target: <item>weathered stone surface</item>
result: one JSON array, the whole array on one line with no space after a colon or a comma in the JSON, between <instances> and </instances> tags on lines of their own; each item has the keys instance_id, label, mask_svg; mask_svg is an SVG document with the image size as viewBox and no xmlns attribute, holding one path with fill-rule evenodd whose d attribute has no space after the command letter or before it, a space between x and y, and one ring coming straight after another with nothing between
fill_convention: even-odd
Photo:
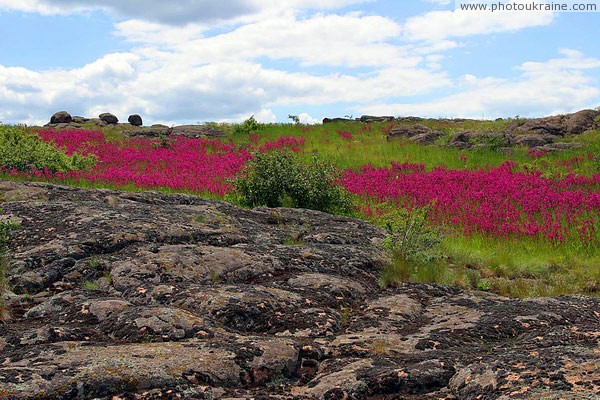
<instances>
[{"instance_id":1,"label":"weathered stone surface","mask_svg":"<svg viewBox=\"0 0 600 400\"><path fill-rule=\"evenodd\" d=\"M73 123L78 124L83 124L89 122L90 120L91 119L79 116L73 116L72 121Z\"/></svg>"},{"instance_id":2,"label":"weathered stone surface","mask_svg":"<svg viewBox=\"0 0 600 400\"><path fill-rule=\"evenodd\" d=\"M21 222L11 242L12 259L7 278L11 292L6 296L11 319L0 325L0 397L13 400L45 398L52 399L297 398L364 399L377 398L428 399L527 399L592 398L598 392L600 379L600 299L572 296L550 299L518 300L435 285L409 283L382 291L376 280L384 258L378 249L383 231L360 221L304 210L276 209L243 210L227 204L191 196L90 190L43 184L0 181L0 200L5 217ZM286 245L287 238L301 232L301 244Z\"/></svg>"},{"instance_id":3,"label":"weathered stone surface","mask_svg":"<svg viewBox=\"0 0 600 400\"><path fill-rule=\"evenodd\" d=\"M69 123L73 120L71 116L68 112L64 111L60 111L52 115L50 122L50 124Z\"/></svg>"},{"instance_id":4,"label":"weathered stone surface","mask_svg":"<svg viewBox=\"0 0 600 400\"><path fill-rule=\"evenodd\" d=\"M396 137L406 137L416 142L421 143L432 143L434 140L443 135L443 132L435 131L429 128L419 124L415 124L413 125L399 125L394 127L390 132L387 137L388 141L389 140Z\"/></svg>"},{"instance_id":5,"label":"weathered stone surface","mask_svg":"<svg viewBox=\"0 0 600 400\"><path fill-rule=\"evenodd\" d=\"M594 121L600 112L595 110L581 110L581 111L571 114L532 119L526 121L522 123L515 123L508 131L514 135L528 134L551 135L557 136L576 135L584 132L594 127Z\"/></svg>"},{"instance_id":6,"label":"weathered stone surface","mask_svg":"<svg viewBox=\"0 0 600 400\"><path fill-rule=\"evenodd\" d=\"M128 117L128 121L131 125L138 126L142 126L143 124L143 122L141 116L137 114L133 114Z\"/></svg>"},{"instance_id":7,"label":"weathered stone surface","mask_svg":"<svg viewBox=\"0 0 600 400\"><path fill-rule=\"evenodd\" d=\"M117 124L118 122L118 118L114 115L110 113L103 113L99 115L99 119L110 125L113 124Z\"/></svg>"},{"instance_id":8,"label":"weathered stone surface","mask_svg":"<svg viewBox=\"0 0 600 400\"><path fill-rule=\"evenodd\" d=\"M520 145L530 147L534 147L543 146L547 144L552 142L552 139L542 135L538 134L525 134L527 135L522 135L515 137L514 142L515 145Z\"/></svg>"},{"instance_id":9,"label":"weathered stone surface","mask_svg":"<svg viewBox=\"0 0 600 400\"><path fill-rule=\"evenodd\" d=\"M575 135L580 134L592 128L594 124L595 118L600 115L600 111L592 110L583 110L568 116L565 121L565 129L567 134L571 135Z\"/></svg>"},{"instance_id":10,"label":"weathered stone surface","mask_svg":"<svg viewBox=\"0 0 600 400\"><path fill-rule=\"evenodd\" d=\"M360 122L366 123L379 122L389 122L394 121L394 117L392 116L376 116L364 115L360 117Z\"/></svg>"}]
</instances>

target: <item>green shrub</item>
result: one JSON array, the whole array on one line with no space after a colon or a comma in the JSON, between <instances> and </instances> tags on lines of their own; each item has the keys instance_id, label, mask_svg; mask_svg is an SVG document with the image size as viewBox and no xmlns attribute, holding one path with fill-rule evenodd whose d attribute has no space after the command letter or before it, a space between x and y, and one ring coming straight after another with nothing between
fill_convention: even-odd
<instances>
[{"instance_id":1,"label":"green shrub","mask_svg":"<svg viewBox=\"0 0 600 400\"><path fill-rule=\"evenodd\" d=\"M45 168L53 172L86 169L95 163L94 157L87 157L76 154L69 156L51 144L43 141L38 135L31 133L20 127L0 125L0 165L7 169L15 169L22 172L27 172L33 170L41 170Z\"/></svg>"},{"instance_id":2,"label":"green shrub","mask_svg":"<svg viewBox=\"0 0 600 400\"><path fill-rule=\"evenodd\" d=\"M387 234L387 238L382 243L385 249L389 251L394 258L399 258L411 264L424 264L439 260L443 257L441 246L442 237L438 230L428 224L427 218L429 207L409 211L403 208L396 209L383 217L378 221L385 227Z\"/></svg>"},{"instance_id":3,"label":"green shrub","mask_svg":"<svg viewBox=\"0 0 600 400\"><path fill-rule=\"evenodd\" d=\"M304 208L339 214L350 214L353 209L351 198L347 191L336 183L340 173L330 164L325 162L314 156L309 164L302 163L298 157L292 153L275 151L267 153L259 153L248 165L244 175L234 181L235 192L237 196L235 200L243 206L254 207L258 206Z\"/></svg>"},{"instance_id":4,"label":"green shrub","mask_svg":"<svg viewBox=\"0 0 600 400\"><path fill-rule=\"evenodd\" d=\"M242 123L233 125L233 134L243 134L247 135L254 132L261 130L264 126L255 120L254 116L252 116L246 120Z\"/></svg>"}]
</instances>

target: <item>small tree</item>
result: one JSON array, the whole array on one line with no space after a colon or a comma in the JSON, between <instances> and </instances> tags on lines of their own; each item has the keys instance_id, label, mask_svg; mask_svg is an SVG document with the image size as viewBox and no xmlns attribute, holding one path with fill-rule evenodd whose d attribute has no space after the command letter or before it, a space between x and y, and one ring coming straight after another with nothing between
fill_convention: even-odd
<instances>
[{"instance_id":1,"label":"small tree","mask_svg":"<svg viewBox=\"0 0 600 400\"><path fill-rule=\"evenodd\" d=\"M234 134L243 134L248 135L253 132L263 129L263 125L256 121L253 114L252 116L245 120L242 124L238 124L234 125L233 130Z\"/></svg>"}]
</instances>

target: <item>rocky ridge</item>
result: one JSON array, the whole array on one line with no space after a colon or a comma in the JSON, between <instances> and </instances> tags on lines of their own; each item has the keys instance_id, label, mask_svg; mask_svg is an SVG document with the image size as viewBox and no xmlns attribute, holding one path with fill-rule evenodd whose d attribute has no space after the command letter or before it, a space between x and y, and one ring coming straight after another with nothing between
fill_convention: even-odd
<instances>
[{"instance_id":1,"label":"rocky ridge","mask_svg":"<svg viewBox=\"0 0 600 400\"><path fill-rule=\"evenodd\" d=\"M67 111L61 111L54 114L48 124L43 127L62 130L79 129L102 128L109 127L127 136L136 137L180 136L189 138L212 137L224 137L226 133L219 129L209 125L182 125L171 127L160 124L156 124L149 126L143 126L143 122L141 116L137 114L129 115L127 124L121 123L115 115L108 113L101 113L98 118L89 118L78 116L71 116Z\"/></svg>"},{"instance_id":2,"label":"rocky ridge","mask_svg":"<svg viewBox=\"0 0 600 400\"><path fill-rule=\"evenodd\" d=\"M7 302L11 318L0 326L0 399L207 399L212 398L337 399L595 399L600 391L600 299L577 296L521 300L433 285L408 283L400 287L382 290L376 282L385 259L377 244L384 238L381 230L364 222L313 211L285 209L240 209L225 203L190 196L80 189L47 184L0 181L0 198L4 216L21 224L12 237Z\"/></svg>"},{"instance_id":3,"label":"rocky ridge","mask_svg":"<svg viewBox=\"0 0 600 400\"><path fill-rule=\"evenodd\" d=\"M581 147L576 143L556 142L563 137L578 135L589 130L600 129L600 110L582 110L577 113L539 118L518 120L509 125L505 131L466 131L457 133L448 141L447 146L463 149L483 147L508 148L517 145L533 148L542 151L554 151ZM360 122L364 123L379 122L387 122L393 125L387 137L388 141L397 137L404 137L416 143L431 144L446 134L441 131L437 131L423 125L425 119L417 117L401 117L397 118L386 116L379 117L366 115L356 119L340 118L325 118L322 123L347 122ZM470 120L460 119L448 120L442 119L437 121L449 124L466 122Z\"/></svg>"}]
</instances>

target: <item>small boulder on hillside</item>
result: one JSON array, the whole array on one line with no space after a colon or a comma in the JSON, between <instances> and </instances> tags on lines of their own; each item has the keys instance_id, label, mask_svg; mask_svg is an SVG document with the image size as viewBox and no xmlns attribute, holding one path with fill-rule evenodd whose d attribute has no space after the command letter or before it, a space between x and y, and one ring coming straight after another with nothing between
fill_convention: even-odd
<instances>
[{"instance_id":1,"label":"small boulder on hillside","mask_svg":"<svg viewBox=\"0 0 600 400\"><path fill-rule=\"evenodd\" d=\"M143 124L143 122L141 116L137 114L133 114L128 117L128 121L131 125L138 126L142 126Z\"/></svg>"},{"instance_id":2,"label":"small boulder on hillside","mask_svg":"<svg viewBox=\"0 0 600 400\"><path fill-rule=\"evenodd\" d=\"M528 135L523 135L515 137L514 141L515 145L520 145L530 147L536 147L543 146L547 144L552 142L552 139L546 136L541 135L537 134L526 134Z\"/></svg>"},{"instance_id":3,"label":"small boulder on hillside","mask_svg":"<svg viewBox=\"0 0 600 400\"><path fill-rule=\"evenodd\" d=\"M600 111L593 110L587 109L589 110L583 110L576 113L569 115L564 124L565 125L566 133L572 135L577 135L582 133L593 128L596 116L597 118L600 114Z\"/></svg>"},{"instance_id":4,"label":"small boulder on hillside","mask_svg":"<svg viewBox=\"0 0 600 400\"><path fill-rule=\"evenodd\" d=\"M364 115L360 117L360 121L364 123L381 122L389 122L394 120L394 116L376 116Z\"/></svg>"},{"instance_id":5,"label":"small boulder on hillside","mask_svg":"<svg viewBox=\"0 0 600 400\"><path fill-rule=\"evenodd\" d=\"M435 131L429 128L419 124L413 125L400 125L393 128L390 132L387 137L388 140L395 137L405 137L410 138L414 137L419 136L419 138L428 138L435 137L433 140L443 134L442 132Z\"/></svg>"},{"instance_id":6,"label":"small boulder on hillside","mask_svg":"<svg viewBox=\"0 0 600 400\"><path fill-rule=\"evenodd\" d=\"M90 122L95 124L96 126L103 127L109 125L105 121L99 118L93 118L89 120L91 121Z\"/></svg>"},{"instance_id":7,"label":"small boulder on hillside","mask_svg":"<svg viewBox=\"0 0 600 400\"><path fill-rule=\"evenodd\" d=\"M50 122L51 124L64 123L70 123L72 122L72 118L70 114L68 112L64 111L60 111L52 115Z\"/></svg>"},{"instance_id":8,"label":"small boulder on hillside","mask_svg":"<svg viewBox=\"0 0 600 400\"><path fill-rule=\"evenodd\" d=\"M511 126L508 130L511 134L517 135L526 134L552 135L559 136L564 136L565 132L563 125L564 116L552 116L548 117L528 120L523 123L517 122Z\"/></svg>"},{"instance_id":9,"label":"small boulder on hillside","mask_svg":"<svg viewBox=\"0 0 600 400\"><path fill-rule=\"evenodd\" d=\"M73 116L72 121L74 123L79 124L83 124L89 122L90 120L91 119L80 116Z\"/></svg>"},{"instance_id":10,"label":"small boulder on hillside","mask_svg":"<svg viewBox=\"0 0 600 400\"><path fill-rule=\"evenodd\" d=\"M118 122L118 118L114 115L110 113L103 113L99 115L99 117L100 119L108 124L117 124Z\"/></svg>"}]
</instances>

